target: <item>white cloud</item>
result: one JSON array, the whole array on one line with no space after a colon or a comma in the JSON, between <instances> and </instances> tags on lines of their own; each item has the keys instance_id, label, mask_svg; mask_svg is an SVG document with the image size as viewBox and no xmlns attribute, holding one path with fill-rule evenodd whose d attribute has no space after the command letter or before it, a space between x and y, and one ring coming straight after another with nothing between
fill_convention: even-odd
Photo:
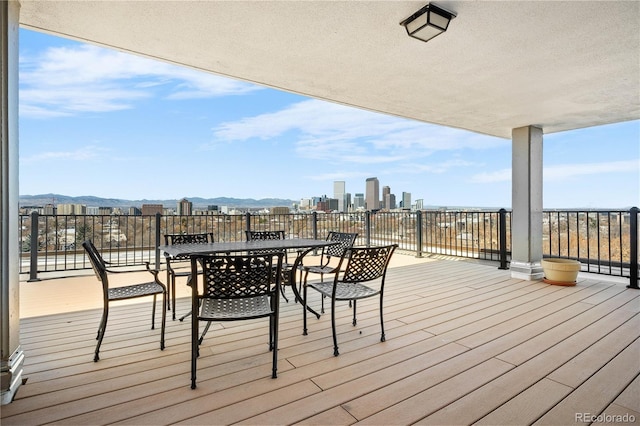
<instances>
[{"instance_id":1,"label":"white cloud","mask_svg":"<svg viewBox=\"0 0 640 426\"><path fill-rule=\"evenodd\" d=\"M51 117L77 114L83 112L106 112L133 108L138 100L155 96L162 96L168 99L188 99L243 94L262 89L257 86L133 55L89 45L79 45L75 47L63 47L49 48L37 57L20 57L20 115L32 117Z\"/></svg>"},{"instance_id":2,"label":"white cloud","mask_svg":"<svg viewBox=\"0 0 640 426\"><path fill-rule=\"evenodd\" d=\"M278 111L259 115L221 124L213 129L215 142L211 145L254 139L267 140L292 134L295 139L295 151L300 157L327 161L365 163L385 163L414 160L442 150L481 149L493 148L508 145L509 141L476 134L470 132L433 125L353 108L318 100L306 100L291 105Z\"/></svg>"},{"instance_id":3,"label":"white cloud","mask_svg":"<svg viewBox=\"0 0 640 426\"><path fill-rule=\"evenodd\" d=\"M480 173L472 176L470 180L473 183L490 183L503 182L510 181L512 176L512 172L511 168L507 169L503 169L491 172Z\"/></svg>"},{"instance_id":4,"label":"white cloud","mask_svg":"<svg viewBox=\"0 0 640 426\"><path fill-rule=\"evenodd\" d=\"M544 177L545 181L560 181L588 175L597 175L613 173L618 173L633 172L640 173L640 159L632 160L598 163L574 164L568 164L556 165L544 168Z\"/></svg>"},{"instance_id":5,"label":"white cloud","mask_svg":"<svg viewBox=\"0 0 640 426\"><path fill-rule=\"evenodd\" d=\"M479 166L479 163L454 158L454 159L441 162L434 162L429 164L419 163L405 165L405 167L415 174L428 173L441 174L446 173L452 170L459 170L463 168L475 166Z\"/></svg>"},{"instance_id":6,"label":"white cloud","mask_svg":"<svg viewBox=\"0 0 640 426\"><path fill-rule=\"evenodd\" d=\"M346 171L344 172L339 172L316 174L305 177L311 180L323 182L328 182L353 179L364 179L371 176L371 173L362 172L354 171Z\"/></svg>"},{"instance_id":7,"label":"white cloud","mask_svg":"<svg viewBox=\"0 0 640 426\"><path fill-rule=\"evenodd\" d=\"M545 182L553 182L569 180L582 176L595 175L600 175L612 173L624 173L633 172L640 173L640 159L632 160L597 163L573 164L561 164L545 167L543 170L543 178ZM486 173L480 173L472 176L470 180L475 183L490 183L510 181L512 176L512 170L509 168Z\"/></svg>"},{"instance_id":8,"label":"white cloud","mask_svg":"<svg viewBox=\"0 0 640 426\"><path fill-rule=\"evenodd\" d=\"M63 160L84 161L97 158L108 149L96 146L88 146L72 151L44 151L32 156L20 158L20 162L25 164L28 163L34 163L44 161L49 161L53 160L58 161Z\"/></svg>"}]
</instances>

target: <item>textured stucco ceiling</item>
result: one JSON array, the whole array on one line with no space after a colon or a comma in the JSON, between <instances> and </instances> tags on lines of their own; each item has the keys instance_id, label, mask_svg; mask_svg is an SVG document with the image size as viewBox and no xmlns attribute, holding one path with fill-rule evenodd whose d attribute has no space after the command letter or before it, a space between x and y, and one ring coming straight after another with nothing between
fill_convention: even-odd
<instances>
[{"instance_id":1,"label":"textured stucco ceiling","mask_svg":"<svg viewBox=\"0 0 640 426\"><path fill-rule=\"evenodd\" d=\"M20 22L24 27L105 46L330 101L510 139L511 129L534 124L549 133L640 118L640 1L587 2L573 1L443 1L435 3L457 14L446 33L426 43L408 37L400 22L427 2L397 1L46 1L21 0Z\"/></svg>"}]
</instances>

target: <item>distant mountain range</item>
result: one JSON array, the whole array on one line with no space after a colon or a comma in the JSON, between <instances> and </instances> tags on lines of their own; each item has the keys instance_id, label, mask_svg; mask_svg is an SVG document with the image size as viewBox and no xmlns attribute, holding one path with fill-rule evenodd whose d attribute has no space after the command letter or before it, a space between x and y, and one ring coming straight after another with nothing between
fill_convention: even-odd
<instances>
[{"instance_id":1,"label":"distant mountain range","mask_svg":"<svg viewBox=\"0 0 640 426\"><path fill-rule=\"evenodd\" d=\"M103 198L92 196L82 196L74 197L57 194L41 194L39 195L20 195L19 200L20 207L27 206L42 206L48 204L81 204L91 207L140 207L144 204L161 204L165 207L176 208L178 199L153 200L144 199L142 200L129 200L121 199ZM205 208L210 205L214 205L241 208L262 208L283 206L288 207L297 202L293 200L272 198L262 199L241 199L226 197L209 198L209 199L197 197L190 198L186 198L192 202L194 207L201 208Z\"/></svg>"}]
</instances>

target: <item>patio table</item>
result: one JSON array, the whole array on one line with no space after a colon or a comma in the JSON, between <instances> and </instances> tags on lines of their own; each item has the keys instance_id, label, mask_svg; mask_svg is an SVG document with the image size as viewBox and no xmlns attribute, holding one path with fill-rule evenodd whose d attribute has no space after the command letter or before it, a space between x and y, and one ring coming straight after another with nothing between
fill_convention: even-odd
<instances>
[{"instance_id":1,"label":"patio table","mask_svg":"<svg viewBox=\"0 0 640 426\"><path fill-rule=\"evenodd\" d=\"M247 252L265 250L283 251L286 250L299 250L290 273L289 282L292 288L296 302L303 303L296 281L296 272L304 257L311 251L324 247L338 244L338 242L305 238L291 238L293 239L271 240L263 240L190 244L168 245L161 245L157 248L166 253L170 258L180 255L215 254L237 252ZM315 315L319 318L319 314L311 308L307 306L307 310Z\"/></svg>"}]
</instances>

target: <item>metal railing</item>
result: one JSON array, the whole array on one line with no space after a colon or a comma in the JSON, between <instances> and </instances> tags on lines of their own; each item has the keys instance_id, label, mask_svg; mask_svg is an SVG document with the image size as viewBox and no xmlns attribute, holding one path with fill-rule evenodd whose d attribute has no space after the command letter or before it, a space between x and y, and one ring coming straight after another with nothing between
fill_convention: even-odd
<instances>
[{"instance_id":1,"label":"metal railing","mask_svg":"<svg viewBox=\"0 0 640 426\"><path fill-rule=\"evenodd\" d=\"M324 239L329 231L358 232L357 245L398 244L400 250L420 256L427 255L444 255L496 261L501 269L507 269L511 251L511 212L501 208L499 211L473 210L433 210L389 212L259 214L167 216L89 215L41 215L36 212L20 216L20 248L23 254L19 273L29 273L30 280L38 279L38 273L91 268L81 246L82 241L90 238L103 254L106 260L118 266L140 265L149 260L159 268L162 258L157 247L165 242L163 234L213 232L215 241L241 241L245 239L245 230L284 230L289 237ZM577 210L573 211L543 211L543 253L545 257L559 257L580 260L583 271L630 278L630 287L638 288L638 209L634 207L628 211Z\"/></svg>"},{"instance_id":2,"label":"metal railing","mask_svg":"<svg viewBox=\"0 0 640 426\"><path fill-rule=\"evenodd\" d=\"M627 211L583 210L559 211L543 211L543 252L545 256L572 259L580 262L582 271L601 274L630 277L630 287L637 288L638 284L638 208L634 208Z\"/></svg>"}]
</instances>

